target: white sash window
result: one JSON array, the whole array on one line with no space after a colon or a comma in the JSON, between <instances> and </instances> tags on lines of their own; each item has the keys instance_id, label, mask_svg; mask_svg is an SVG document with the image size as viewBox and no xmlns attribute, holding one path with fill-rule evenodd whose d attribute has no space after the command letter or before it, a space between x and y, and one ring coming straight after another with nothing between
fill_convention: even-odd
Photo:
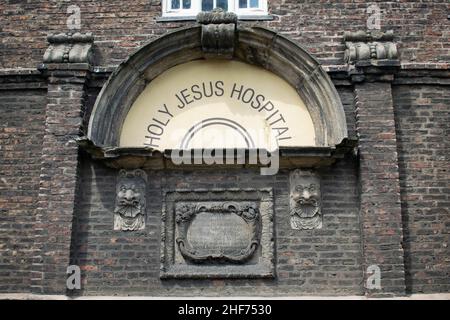
<instances>
[{"instance_id":1,"label":"white sash window","mask_svg":"<svg viewBox=\"0 0 450 320\"><path fill-rule=\"evenodd\" d=\"M240 17L260 15L267 15L267 0L163 0L163 17L193 17L202 11L212 11L214 8L219 7L227 11L236 13Z\"/></svg>"}]
</instances>

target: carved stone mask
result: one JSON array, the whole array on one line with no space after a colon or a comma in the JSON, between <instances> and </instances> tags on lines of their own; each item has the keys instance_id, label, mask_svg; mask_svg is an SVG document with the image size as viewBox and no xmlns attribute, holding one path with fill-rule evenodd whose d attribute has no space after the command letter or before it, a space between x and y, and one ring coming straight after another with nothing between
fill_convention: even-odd
<instances>
[{"instance_id":1,"label":"carved stone mask","mask_svg":"<svg viewBox=\"0 0 450 320\"><path fill-rule=\"evenodd\" d=\"M295 186L292 198L295 203L294 210L300 217L311 218L319 212L319 199L318 186L314 182L309 184L300 184Z\"/></svg>"},{"instance_id":2,"label":"carved stone mask","mask_svg":"<svg viewBox=\"0 0 450 320\"><path fill-rule=\"evenodd\" d=\"M135 182L123 181L119 186L117 197L118 204L115 211L124 217L134 217L141 212L142 203L144 199L143 198Z\"/></svg>"},{"instance_id":3,"label":"carved stone mask","mask_svg":"<svg viewBox=\"0 0 450 320\"><path fill-rule=\"evenodd\" d=\"M141 230L145 228L145 204L146 176L144 171L140 170L129 171L121 170L119 174L116 190L116 204L114 212L114 230L130 231Z\"/></svg>"},{"instance_id":4,"label":"carved stone mask","mask_svg":"<svg viewBox=\"0 0 450 320\"><path fill-rule=\"evenodd\" d=\"M296 170L290 174L290 205L291 227L294 229L317 229L322 227L321 199L320 188L320 178L312 172L308 171Z\"/></svg>"}]
</instances>

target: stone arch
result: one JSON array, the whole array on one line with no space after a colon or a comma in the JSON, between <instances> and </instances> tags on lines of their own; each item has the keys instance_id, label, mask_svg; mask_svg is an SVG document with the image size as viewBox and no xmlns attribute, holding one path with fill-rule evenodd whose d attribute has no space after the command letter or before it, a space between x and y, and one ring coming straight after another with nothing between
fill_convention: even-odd
<instances>
[{"instance_id":1,"label":"stone arch","mask_svg":"<svg viewBox=\"0 0 450 320\"><path fill-rule=\"evenodd\" d=\"M316 135L316 146L334 148L347 138L347 128L344 110L337 92L328 75L320 65L318 61L302 47L285 37L269 29L260 27L237 27L236 32L233 59L246 63L262 67L284 79L294 88L305 103L313 121ZM101 91L90 118L87 138L95 146L104 150L118 147L122 125L132 105L149 82L168 69L177 65L195 60L208 58L202 47L202 26L193 26L171 32L142 47L133 54L117 68Z\"/></svg>"}]
</instances>

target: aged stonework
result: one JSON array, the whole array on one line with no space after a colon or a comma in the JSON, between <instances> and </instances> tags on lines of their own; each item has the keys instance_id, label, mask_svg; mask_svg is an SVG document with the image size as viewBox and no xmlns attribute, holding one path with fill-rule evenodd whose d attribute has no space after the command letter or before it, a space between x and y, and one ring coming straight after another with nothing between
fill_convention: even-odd
<instances>
[{"instance_id":1,"label":"aged stonework","mask_svg":"<svg viewBox=\"0 0 450 320\"><path fill-rule=\"evenodd\" d=\"M448 1L425 1L375 2L381 11L380 30L368 30L368 3L351 1L267 1L267 11L260 15L245 16L240 12L213 11L175 16L163 16L163 1L120 0L55 2L37 1L3 1L0 5L0 115L0 293L100 296L259 296L272 297L357 295L371 297L400 297L411 294L450 293L450 264L448 251L450 220L449 159L450 51L448 45ZM209 64L220 58L220 63L237 62L275 74L291 88L311 121L311 144L287 146L279 149L279 169L276 175L260 175L260 164L250 164L247 158L235 165L175 165L170 150L159 150L146 146L121 147L122 127L139 97L174 67L193 62ZM182 86L173 80L173 91L185 97L186 109L153 101L144 106L160 110L157 125L168 135L167 124L175 115L174 108L186 115L187 127L194 128L204 114L189 118L190 107L197 108L193 86L202 84L193 76L191 87ZM67 290L67 266L78 265L81 271L81 290ZM236 106L236 118L243 117L253 124L263 112L250 104ZM203 99L209 118L215 118L218 106L225 101L216 96ZM68 5L80 7L80 29L70 30ZM380 270L380 286L372 286L373 270ZM279 88L274 84L262 92L267 98ZM212 69L210 73L212 84L222 81ZM297 129L306 123L291 116ZM163 90L156 95L167 98L168 93ZM178 72L174 78L181 79L187 76ZM275 127L284 127L281 117Z\"/></svg>"},{"instance_id":2,"label":"aged stonework","mask_svg":"<svg viewBox=\"0 0 450 320\"><path fill-rule=\"evenodd\" d=\"M344 39L346 47L345 56L345 61L350 64L360 63L365 61L376 60L398 60L398 54L397 45L393 42L394 38L394 35L392 31L386 32L386 33L374 31L359 31L352 33L347 31L344 35Z\"/></svg>"},{"instance_id":3,"label":"aged stonework","mask_svg":"<svg viewBox=\"0 0 450 320\"><path fill-rule=\"evenodd\" d=\"M202 36L201 34L202 49L206 56L206 57L217 58L231 59L234 54L237 32L236 28L237 20L237 15L233 13L225 12L221 8L217 8L210 12L200 12L197 17L197 22L202 25Z\"/></svg>"},{"instance_id":4,"label":"aged stonework","mask_svg":"<svg viewBox=\"0 0 450 320\"><path fill-rule=\"evenodd\" d=\"M186 190L166 191L164 199L161 253L161 277L166 278L241 278L274 277L273 210L273 195L272 190L232 189L199 190Z\"/></svg>"},{"instance_id":5,"label":"aged stonework","mask_svg":"<svg viewBox=\"0 0 450 320\"><path fill-rule=\"evenodd\" d=\"M114 230L131 231L141 230L145 229L146 207L146 187L147 177L145 172L141 170L135 170L131 172L127 172L126 170L121 170L118 177L116 196L116 206L114 212Z\"/></svg>"},{"instance_id":6,"label":"aged stonework","mask_svg":"<svg viewBox=\"0 0 450 320\"><path fill-rule=\"evenodd\" d=\"M176 214L177 237L176 242L181 255L187 260L197 263L211 262L238 263L244 263L252 257L259 245L260 219L258 204L254 203L217 202L197 203L185 203L181 202L176 204L175 210ZM202 221L196 223L197 228L192 226L194 220ZM194 246L198 243L198 249ZM236 220L236 216L240 218Z\"/></svg>"},{"instance_id":7,"label":"aged stonework","mask_svg":"<svg viewBox=\"0 0 450 320\"><path fill-rule=\"evenodd\" d=\"M92 33L83 34L76 32L78 33L64 33L52 35L49 35L47 39L50 44L49 48L46 51L43 59L44 63L89 63L91 59L92 47L94 39Z\"/></svg>"},{"instance_id":8,"label":"aged stonework","mask_svg":"<svg viewBox=\"0 0 450 320\"><path fill-rule=\"evenodd\" d=\"M321 229L322 227L321 194L320 180L317 175L309 171L296 170L290 173L290 206L291 226L293 229L300 230Z\"/></svg>"}]
</instances>

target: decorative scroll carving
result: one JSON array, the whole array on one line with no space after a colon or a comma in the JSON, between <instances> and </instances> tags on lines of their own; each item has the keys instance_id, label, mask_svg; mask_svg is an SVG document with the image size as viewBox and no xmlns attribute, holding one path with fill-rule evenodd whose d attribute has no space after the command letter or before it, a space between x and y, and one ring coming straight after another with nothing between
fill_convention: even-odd
<instances>
[{"instance_id":1,"label":"decorative scroll carving","mask_svg":"<svg viewBox=\"0 0 450 320\"><path fill-rule=\"evenodd\" d=\"M202 33L201 37L202 49L206 57L229 59L233 58L235 47L235 40L237 21L237 15L230 12L226 12L220 8L216 8L210 12L200 12L197 16L197 22L202 25Z\"/></svg>"},{"instance_id":2,"label":"decorative scroll carving","mask_svg":"<svg viewBox=\"0 0 450 320\"><path fill-rule=\"evenodd\" d=\"M210 190L202 189L194 190L177 190L164 192L161 238L161 278L271 278L275 275L274 260L273 213L273 195L271 189L214 189Z\"/></svg>"},{"instance_id":3,"label":"decorative scroll carving","mask_svg":"<svg viewBox=\"0 0 450 320\"><path fill-rule=\"evenodd\" d=\"M362 31L357 32L348 32L344 34L344 39L346 46L345 57L345 61L350 64L360 61L373 60L398 60L398 53L396 44L393 42L394 36L392 30L385 33L381 32L370 31L366 32Z\"/></svg>"},{"instance_id":4,"label":"decorative scroll carving","mask_svg":"<svg viewBox=\"0 0 450 320\"><path fill-rule=\"evenodd\" d=\"M309 171L303 171L298 169L290 173L290 220L292 229L301 230L318 229L322 228L321 196L320 187L320 180L318 176Z\"/></svg>"},{"instance_id":5,"label":"decorative scroll carving","mask_svg":"<svg viewBox=\"0 0 450 320\"><path fill-rule=\"evenodd\" d=\"M47 38L50 45L44 55L44 63L89 63L91 59L91 51L94 39L91 33L82 34L80 33L60 33L62 34L50 35Z\"/></svg>"},{"instance_id":6,"label":"decorative scroll carving","mask_svg":"<svg viewBox=\"0 0 450 320\"><path fill-rule=\"evenodd\" d=\"M176 222L178 227L179 235L176 242L183 257L195 263L202 263L206 261L219 262L240 263L244 263L252 257L256 250L259 244L259 229L260 214L256 203L247 203L227 202L223 203L217 202L208 202L204 203L180 203L176 205ZM226 216L232 214L239 217L244 225L242 229L244 234L247 230L249 234L248 240L244 247L234 248L219 247L214 250L201 250L204 248L194 248L188 239L188 232L192 222L198 214L203 214ZM201 235L205 241L215 239L208 239L209 234ZM238 228L239 226L235 225L230 228ZM227 224L228 221L222 222ZM237 242L234 238L232 241ZM227 234L222 235L227 237Z\"/></svg>"},{"instance_id":7,"label":"decorative scroll carving","mask_svg":"<svg viewBox=\"0 0 450 320\"><path fill-rule=\"evenodd\" d=\"M145 194L147 178L145 172L142 170L126 171L122 169L119 173L119 177L116 189L116 204L114 212L114 230L129 231L143 230L145 227L145 209L146 207Z\"/></svg>"}]
</instances>

